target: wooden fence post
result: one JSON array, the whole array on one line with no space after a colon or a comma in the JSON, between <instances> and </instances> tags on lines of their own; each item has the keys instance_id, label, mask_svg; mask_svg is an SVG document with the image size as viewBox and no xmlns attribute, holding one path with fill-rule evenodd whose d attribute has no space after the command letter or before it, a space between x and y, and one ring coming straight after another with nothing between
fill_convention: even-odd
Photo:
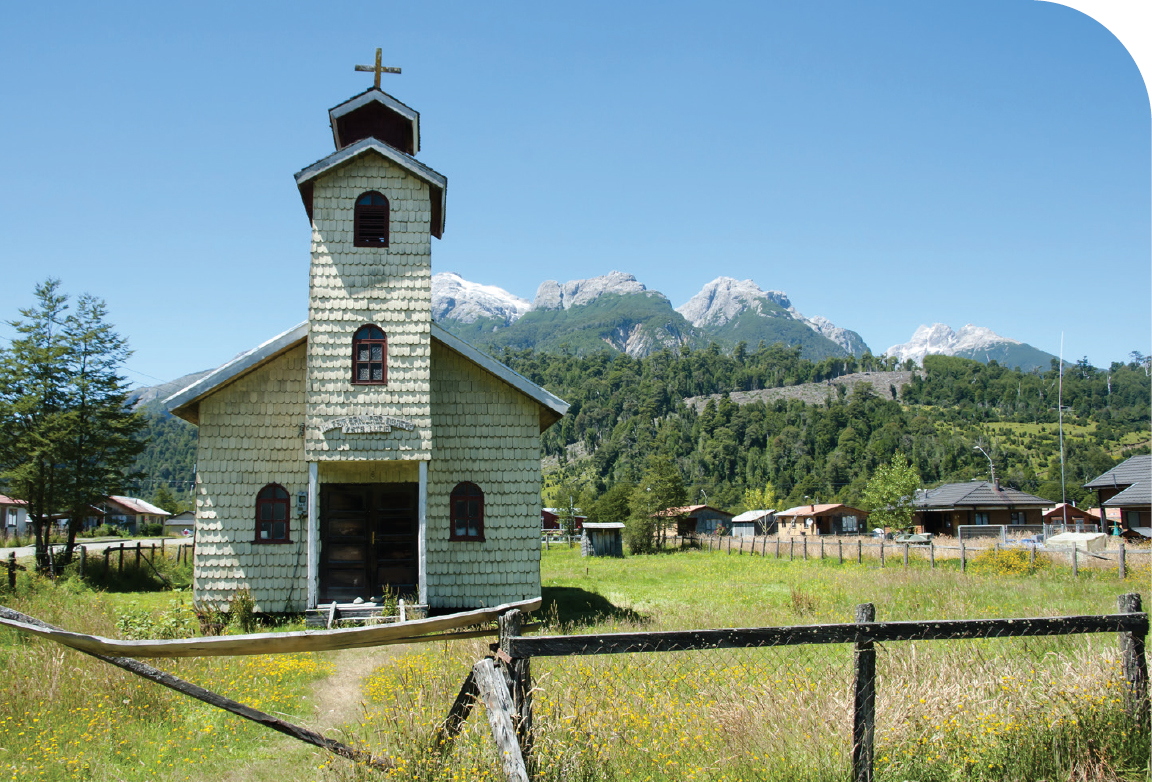
<instances>
[{"instance_id":1,"label":"wooden fence post","mask_svg":"<svg viewBox=\"0 0 1152 782\"><path fill-rule=\"evenodd\" d=\"M118 573L122 574L123 570L124 549L124 545L122 542L119 546L118 557Z\"/></svg>"},{"instance_id":2,"label":"wooden fence post","mask_svg":"<svg viewBox=\"0 0 1152 782\"><path fill-rule=\"evenodd\" d=\"M1078 557L1077 548L1074 542L1073 544L1072 553L1072 568L1074 577L1078 577Z\"/></svg>"},{"instance_id":3,"label":"wooden fence post","mask_svg":"<svg viewBox=\"0 0 1152 782\"><path fill-rule=\"evenodd\" d=\"M8 582L11 589L15 590L16 586L16 556L14 551L9 553L8 564Z\"/></svg>"},{"instance_id":4,"label":"wooden fence post","mask_svg":"<svg viewBox=\"0 0 1152 782\"><path fill-rule=\"evenodd\" d=\"M79 553L80 557L79 562L79 575L82 580L85 576L86 554L86 546L79 546Z\"/></svg>"},{"instance_id":5,"label":"wooden fence post","mask_svg":"<svg viewBox=\"0 0 1152 782\"><path fill-rule=\"evenodd\" d=\"M821 537L820 542L820 560L823 561L825 557L825 542L823 537Z\"/></svg>"},{"instance_id":6,"label":"wooden fence post","mask_svg":"<svg viewBox=\"0 0 1152 782\"><path fill-rule=\"evenodd\" d=\"M929 541L930 568L934 570L935 566L934 541L930 540Z\"/></svg>"},{"instance_id":7,"label":"wooden fence post","mask_svg":"<svg viewBox=\"0 0 1152 782\"><path fill-rule=\"evenodd\" d=\"M139 569L141 562L141 549L142 545L140 541L137 541L136 548L136 568Z\"/></svg>"},{"instance_id":8,"label":"wooden fence post","mask_svg":"<svg viewBox=\"0 0 1152 782\"><path fill-rule=\"evenodd\" d=\"M885 551L885 544L883 540L881 540L880 545L880 565L882 569L886 566Z\"/></svg>"},{"instance_id":9,"label":"wooden fence post","mask_svg":"<svg viewBox=\"0 0 1152 782\"><path fill-rule=\"evenodd\" d=\"M790 538L789 555L790 561L794 561L794 545L795 541L794 538Z\"/></svg>"},{"instance_id":10,"label":"wooden fence post","mask_svg":"<svg viewBox=\"0 0 1152 782\"><path fill-rule=\"evenodd\" d=\"M505 778L511 782L530 782L516 737L512 719L512 708L511 697L503 677L495 668L491 658L484 658L473 665L473 676L482 702L486 708L490 724L500 757Z\"/></svg>"},{"instance_id":11,"label":"wooden fence post","mask_svg":"<svg viewBox=\"0 0 1152 782\"><path fill-rule=\"evenodd\" d=\"M1034 568L1035 565L1036 549L1035 545L1033 545L1029 547L1030 549L1030 568Z\"/></svg>"},{"instance_id":12,"label":"wooden fence post","mask_svg":"<svg viewBox=\"0 0 1152 782\"><path fill-rule=\"evenodd\" d=\"M1123 537L1119 542L1118 571L1119 578L1122 580L1126 578L1126 551Z\"/></svg>"},{"instance_id":13,"label":"wooden fence post","mask_svg":"<svg viewBox=\"0 0 1152 782\"><path fill-rule=\"evenodd\" d=\"M103 571L105 577L107 577L109 572L109 567L110 547L106 545L103 550L103 560L104 564Z\"/></svg>"},{"instance_id":14,"label":"wooden fence post","mask_svg":"<svg viewBox=\"0 0 1152 782\"><path fill-rule=\"evenodd\" d=\"M876 663L873 641L858 641L855 645L855 668L852 760L854 782L872 782L875 721L875 703ZM869 603L856 606L855 621L860 624L875 622L875 606Z\"/></svg>"},{"instance_id":15,"label":"wooden fence post","mask_svg":"<svg viewBox=\"0 0 1152 782\"><path fill-rule=\"evenodd\" d=\"M807 562L808 556L808 539L806 535L803 540L803 560Z\"/></svg>"},{"instance_id":16,"label":"wooden fence post","mask_svg":"<svg viewBox=\"0 0 1152 782\"><path fill-rule=\"evenodd\" d=\"M512 609L498 618L500 650L504 653L500 658L511 695L517 737L522 757L526 763L530 765L534 740L533 728L531 658L513 658L510 654L510 639L520 637L522 632L523 614L517 609Z\"/></svg>"},{"instance_id":17,"label":"wooden fence post","mask_svg":"<svg viewBox=\"0 0 1152 782\"><path fill-rule=\"evenodd\" d=\"M960 566L962 574L966 572L966 556L965 545L963 539L960 539Z\"/></svg>"},{"instance_id":18,"label":"wooden fence post","mask_svg":"<svg viewBox=\"0 0 1152 782\"><path fill-rule=\"evenodd\" d=\"M862 564L862 540L858 538L857 543L857 555L858 565Z\"/></svg>"},{"instance_id":19,"label":"wooden fence post","mask_svg":"<svg viewBox=\"0 0 1152 782\"><path fill-rule=\"evenodd\" d=\"M842 539L838 539L838 561L841 566L844 562L843 553L843 543Z\"/></svg>"},{"instance_id":20,"label":"wooden fence post","mask_svg":"<svg viewBox=\"0 0 1152 782\"><path fill-rule=\"evenodd\" d=\"M775 544L775 557L778 561L780 558L780 540L778 536L779 534L778 532Z\"/></svg>"},{"instance_id":21,"label":"wooden fence post","mask_svg":"<svg viewBox=\"0 0 1152 782\"><path fill-rule=\"evenodd\" d=\"M904 542L903 551L903 566L905 570L908 568L909 554L909 544Z\"/></svg>"},{"instance_id":22,"label":"wooden fence post","mask_svg":"<svg viewBox=\"0 0 1152 782\"><path fill-rule=\"evenodd\" d=\"M1144 724L1148 721L1149 701L1149 679L1145 654L1145 635L1132 632L1122 632L1119 639L1123 658L1123 667L1126 684L1127 708L1129 714L1137 719L1138 724ZM1137 592L1118 596L1118 609L1120 613L1142 613L1141 596Z\"/></svg>"},{"instance_id":23,"label":"wooden fence post","mask_svg":"<svg viewBox=\"0 0 1152 782\"><path fill-rule=\"evenodd\" d=\"M730 555L731 553L731 545L732 539L731 535L728 536L727 547L727 554Z\"/></svg>"}]
</instances>

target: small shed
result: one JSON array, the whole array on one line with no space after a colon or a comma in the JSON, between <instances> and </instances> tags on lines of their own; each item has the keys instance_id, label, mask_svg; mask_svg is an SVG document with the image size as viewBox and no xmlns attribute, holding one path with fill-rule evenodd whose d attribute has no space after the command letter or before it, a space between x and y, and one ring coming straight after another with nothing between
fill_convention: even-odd
<instances>
[{"instance_id":1,"label":"small shed","mask_svg":"<svg viewBox=\"0 0 1152 782\"><path fill-rule=\"evenodd\" d=\"M734 517L731 521L732 530L731 535L737 537L751 537L760 535L771 534L775 531L775 509L761 509L746 511Z\"/></svg>"},{"instance_id":2,"label":"small shed","mask_svg":"<svg viewBox=\"0 0 1152 782\"><path fill-rule=\"evenodd\" d=\"M593 556L604 556L623 557L622 533L625 525L620 522L608 522L602 523L584 522L581 540L581 553L582 557Z\"/></svg>"},{"instance_id":3,"label":"small shed","mask_svg":"<svg viewBox=\"0 0 1152 782\"><path fill-rule=\"evenodd\" d=\"M164 521L164 526L166 534L180 534L186 529L191 530L195 528L195 515L194 511L185 511L170 517Z\"/></svg>"}]
</instances>

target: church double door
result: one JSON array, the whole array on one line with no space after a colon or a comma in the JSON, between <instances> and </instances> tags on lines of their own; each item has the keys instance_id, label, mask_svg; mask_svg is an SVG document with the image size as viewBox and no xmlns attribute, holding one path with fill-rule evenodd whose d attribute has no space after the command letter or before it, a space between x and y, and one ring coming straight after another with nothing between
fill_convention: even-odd
<instances>
[{"instance_id":1,"label":"church double door","mask_svg":"<svg viewBox=\"0 0 1152 782\"><path fill-rule=\"evenodd\" d=\"M358 597L366 599L380 596L385 588L407 595L415 592L418 570L418 483L396 483L392 484L322 484L320 495L320 527L321 551L319 566L319 602L350 602Z\"/></svg>"}]
</instances>

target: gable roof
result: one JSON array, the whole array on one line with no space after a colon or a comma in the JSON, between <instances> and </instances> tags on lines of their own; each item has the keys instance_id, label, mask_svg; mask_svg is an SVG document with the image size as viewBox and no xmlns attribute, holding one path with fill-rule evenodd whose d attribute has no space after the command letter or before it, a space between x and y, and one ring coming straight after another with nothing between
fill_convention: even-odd
<instances>
[{"instance_id":1,"label":"gable roof","mask_svg":"<svg viewBox=\"0 0 1152 782\"><path fill-rule=\"evenodd\" d=\"M367 137L314 163L295 174L295 179L308 215L312 220L312 190L314 181L337 167L363 155L376 153L394 162L413 176L427 183L430 189L432 219L429 232L437 238L441 238L444 229L447 181L446 177L401 151L373 137Z\"/></svg>"},{"instance_id":2,"label":"gable roof","mask_svg":"<svg viewBox=\"0 0 1152 782\"><path fill-rule=\"evenodd\" d=\"M834 511L844 511L846 515L852 514L868 516L869 512L838 503L829 503L827 504L803 505L795 507L782 511L776 513L777 516L794 516L798 517L827 515Z\"/></svg>"},{"instance_id":3,"label":"gable roof","mask_svg":"<svg viewBox=\"0 0 1152 782\"><path fill-rule=\"evenodd\" d=\"M774 510L770 509L759 509L746 511L732 518L732 522L752 522L757 521L774 514Z\"/></svg>"},{"instance_id":4,"label":"gable roof","mask_svg":"<svg viewBox=\"0 0 1152 782\"><path fill-rule=\"evenodd\" d=\"M407 120L411 125L413 137L413 152L420 152L419 112L400 101L377 87L371 87L363 92L330 109L329 114L334 143L337 149L347 146L341 136L341 119L347 115L372 104L379 104Z\"/></svg>"},{"instance_id":5,"label":"gable roof","mask_svg":"<svg viewBox=\"0 0 1152 782\"><path fill-rule=\"evenodd\" d=\"M174 415L197 425L199 402L221 388L235 381L285 352L306 342L310 324L306 321L238 356L196 382L164 400L165 407ZM431 323L430 337L530 398L541 407L540 426L542 432L565 415L569 407L568 403L450 333L437 324Z\"/></svg>"},{"instance_id":6,"label":"gable roof","mask_svg":"<svg viewBox=\"0 0 1152 782\"><path fill-rule=\"evenodd\" d=\"M657 516L663 516L688 515L699 512L702 510L709 510L715 513L731 518L734 514L703 504L697 504L688 506L671 507L664 511L660 511L655 514Z\"/></svg>"},{"instance_id":7,"label":"gable roof","mask_svg":"<svg viewBox=\"0 0 1152 782\"><path fill-rule=\"evenodd\" d=\"M153 515L170 516L171 514L156 506L141 499L124 496L110 495L107 499L131 511L136 515L144 514L149 515Z\"/></svg>"},{"instance_id":8,"label":"gable roof","mask_svg":"<svg viewBox=\"0 0 1152 782\"><path fill-rule=\"evenodd\" d=\"M28 505L26 501L13 498L0 494L0 505L14 505L21 506Z\"/></svg>"},{"instance_id":9,"label":"gable roof","mask_svg":"<svg viewBox=\"0 0 1152 782\"><path fill-rule=\"evenodd\" d=\"M996 506L1001 507L1045 508L1051 506L1051 501L1016 489L996 486L986 481L972 481L964 483L951 483L929 490L917 491L913 503L916 510L942 509L958 507Z\"/></svg>"},{"instance_id":10,"label":"gable roof","mask_svg":"<svg viewBox=\"0 0 1152 782\"><path fill-rule=\"evenodd\" d=\"M1094 479L1084 484L1084 488L1118 488L1144 482L1152 482L1152 455L1133 456Z\"/></svg>"},{"instance_id":11,"label":"gable roof","mask_svg":"<svg viewBox=\"0 0 1152 782\"><path fill-rule=\"evenodd\" d=\"M1152 481L1144 480L1133 484L1104 502L1104 507L1114 507L1152 504Z\"/></svg>"}]
</instances>

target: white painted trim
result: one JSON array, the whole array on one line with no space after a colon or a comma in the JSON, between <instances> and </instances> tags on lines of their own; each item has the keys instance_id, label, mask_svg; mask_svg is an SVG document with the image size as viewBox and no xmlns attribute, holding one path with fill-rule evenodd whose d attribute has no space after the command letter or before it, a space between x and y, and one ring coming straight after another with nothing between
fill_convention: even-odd
<instances>
[{"instance_id":1,"label":"white painted trim","mask_svg":"<svg viewBox=\"0 0 1152 782\"><path fill-rule=\"evenodd\" d=\"M421 604L428 605L427 564L427 510L428 460L419 460L418 518L418 586L419 594L418 599Z\"/></svg>"},{"instance_id":2,"label":"white painted trim","mask_svg":"<svg viewBox=\"0 0 1152 782\"><path fill-rule=\"evenodd\" d=\"M318 462L309 462L308 467L309 480L308 485L307 547L307 608L316 608L318 601L318 569L319 547L318 516L319 494Z\"/></svg>"},{"instance_id":3,"label":"white painted trim","mask_svg":"<svg viewBox=\"0 0 1152 782\"><path fill-rule=\"evenodd\" d=\"M539 403L549 408L561 416L565 415L571 405L541 387L533 383L523 376L450 333L437 324L431 323L431 336L435 339L523 393Z\"/></svg>"},{"instance_id":4,"label":"white painted trim","mask_svg":"<svg viewBox=\"0 0 1152 782\"><path fill-rule=\"evenodd\" d=\"M170 412L195 401L280 353L306 338L309 330L309 322L304 322L233 359L193 384L181 390L164 400L163 404Z\"/></svg>"},{"instance_id":5,"label":"white painted trim","mask_svg":"<svg viewBox=\"0 0 1152 782\"><path fill-rule=\"evenodd\" d=\"M444 190L448 187L446 177L421 163L414 158L372 137L368 137L357 142L318 161L295 174L295 178L298 186L314 179L335 167L368 151L375 151L406 169L416 177Z\"/></svg>"}]
</instances>

